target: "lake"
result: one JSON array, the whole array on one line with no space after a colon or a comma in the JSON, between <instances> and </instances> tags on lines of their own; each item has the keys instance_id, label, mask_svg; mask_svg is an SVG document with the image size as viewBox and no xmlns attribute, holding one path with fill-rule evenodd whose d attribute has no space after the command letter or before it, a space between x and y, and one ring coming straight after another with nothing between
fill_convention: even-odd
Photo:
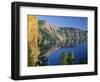
<instances>
[{"instance_id":1,"label":"lake","mask_svg":"<svg viewBox=\"0 0 100 82\"><path fill-rule=\"evenodd\" d=\"M73 64L87 64L88 63L87 58L88 60L88 55L87 48L88 50L87 42L84 42L76 46L72 47L62 47L60 48L56 47L52 49L54 51L51 53L47 53L49 54L48 57L48 62L47 60L49 66L50 65L60 65L61 55L63 52L66 52L67 57L68 57L70 52L73 52L74 54L75 63Z\"/></svg>"}]
</instances>

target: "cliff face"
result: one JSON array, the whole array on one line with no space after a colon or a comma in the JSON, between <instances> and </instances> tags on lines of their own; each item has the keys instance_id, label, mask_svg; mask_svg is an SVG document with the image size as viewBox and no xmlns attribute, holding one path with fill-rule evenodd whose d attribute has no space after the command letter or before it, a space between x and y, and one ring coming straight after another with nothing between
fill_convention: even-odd
<instances>
[{"instance_id":1,"label":"cliff face","mask_svg":"<svg viewBox=\"0 0 100 82\"><path fill-rule=\"evenodd\" d=\"M45 35L46 39L46 44L50 44L61 43L61 42L65 43L69 41L76 40L74 41L79 40L85 40L86 42L87 38L87 31L86 31L79 29L75 28L63 27L58 27L48 23L48 22L42 20L40 21L39 22L39 42L40 42L43 35Z\"/></svg>"},{"instance_id":2,"label":"cliff face","mask_svg":"<svg viewBox=\"0 0 100 82\"><path fill-rule=\"evenodd\" d=\"M35 64L38 60L39 53L38 42L38 17L36 16L30 16L32 15L28 16L28 45L32 51L32 53L27 55L31 55L28 57L31 57L31 64L35 65ZM29 61L28 63L30 63Z\"/></svg>"}]
</instances>

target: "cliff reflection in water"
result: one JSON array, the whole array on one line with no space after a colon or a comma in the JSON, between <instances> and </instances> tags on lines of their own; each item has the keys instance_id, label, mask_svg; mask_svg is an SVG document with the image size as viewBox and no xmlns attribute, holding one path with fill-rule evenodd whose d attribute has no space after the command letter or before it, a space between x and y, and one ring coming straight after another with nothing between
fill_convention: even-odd
<instances>
[{"instance_id":1,"label":"cliff reflection in water","mask_svg":"<svg viewBox=\"0 0 100 82\"><path fill-rule=\"evenodd\" d=\"M71 48L76 47L85 42L86 42L86 38L85 40L77 39L75 40L69 40L65 43L66 42L62 42L54 44L46 44L45 53L46 58L47 57L56 50L58 49L65 48L66 49L67 48Z\"/></svg>"},{"instance_id":2,"label":"cliff reflection in water","mask_svg":"<svg viewBox=\"0 0 100 82\"><path fill-rule=\"evenodd\" d=\"M84 40L78 39L76 40L70 40L65 43L65 42L58 43L54 44L46 44L46 47L44 51L44 54L47 59L47 61L45 61L49 64L47 65L63 65L68 64L68 65L71 64L87 64L87 40L86 39ZM61 61L66 61L64 60L65 58L67 63L64 63L62 64ZM66 56L64 56L65 53Z\"/></svg>"}]
</instances>

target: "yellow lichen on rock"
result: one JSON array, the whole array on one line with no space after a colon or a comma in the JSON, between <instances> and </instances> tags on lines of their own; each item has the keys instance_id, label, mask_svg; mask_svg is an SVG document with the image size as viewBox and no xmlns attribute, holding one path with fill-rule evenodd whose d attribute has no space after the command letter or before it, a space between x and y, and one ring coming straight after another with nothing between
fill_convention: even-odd
<instances>
[{"instance_id":1,"label":"yellow lichen on rock","mask_svg":"<svg viewBox=\"0 0 100 82\"><path fill-rule=\"evenodd\" d=\"M38 42L38 16L34 16L30 15L28 17L28 44L32 50L32 54L31 55L33 63L33 67L35 65L38 60L39 53ZM29 62L28 61L28 63L29 63Z\"/></svg>"}]
</instances>

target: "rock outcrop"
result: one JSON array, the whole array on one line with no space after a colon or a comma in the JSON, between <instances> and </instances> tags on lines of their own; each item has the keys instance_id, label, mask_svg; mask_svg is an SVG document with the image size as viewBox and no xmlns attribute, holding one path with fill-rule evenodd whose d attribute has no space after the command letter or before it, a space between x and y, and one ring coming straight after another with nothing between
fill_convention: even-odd
<instances>
[{"instance_id":1,"label":"rock outcrop","mask_svg":"<svg viewBox=\"0 0 100 82\"><path fill-rule=\"evenodd\" d=\"M46 43L49 44L53 44L61 42L66 43L67 41L78 40L85 40L86 42L87 38L87 31L82 30L74 27L75 28L71 27L58 27L48 23L49 22L47 22L43 20L42 20L40 21L39 22L39 41L41 41L42 36L45 35L46 39Z\"/></svg>"}]
</instances>

